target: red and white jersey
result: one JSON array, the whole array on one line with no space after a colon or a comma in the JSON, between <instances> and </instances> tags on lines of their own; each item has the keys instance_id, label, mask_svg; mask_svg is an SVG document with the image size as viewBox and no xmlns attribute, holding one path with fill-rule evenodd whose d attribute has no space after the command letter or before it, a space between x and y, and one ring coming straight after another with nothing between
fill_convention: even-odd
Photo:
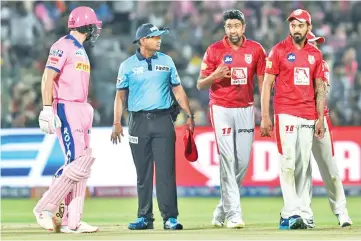
<instances>
[{"instance_id":1,"label":"red and white jersey","mask_svg":"<svg viewBox=\"0 0 361 241\"><path fill-rule=\"evenodd\" d=\"M308 43L301 49L297 49L293 42L292 37L290 36L284 40L275 45L271 51L267 59L265 72L277 76L275 84L274 105L275 114L287 114L307 119L316 119L316 107L314 89L314 82L316 78L324 79L324 74L322 62L322 53L314 46Z\"/></svg>"},{"instance_id":2,"label":"red and white jersey","mask_svg":"<svg viewBox=\"0 0 361 241\"><path fill-rule=\"evenodd\" d=\"M209 46L204 56L201 68L201 77L206 77L216 70L217 67L223 63L229 66L231 73L231 78L218 79L211 86L209 95L210 97L210 105L216 105L230 108L243 107L247 107L253 105L254 99L254 75L260 76L264 75L266 53L263 47L257 42L243 38L243 44L236 51L231 47L226 36L221 40L216 42Z\"/></svg>"}]
</instances>

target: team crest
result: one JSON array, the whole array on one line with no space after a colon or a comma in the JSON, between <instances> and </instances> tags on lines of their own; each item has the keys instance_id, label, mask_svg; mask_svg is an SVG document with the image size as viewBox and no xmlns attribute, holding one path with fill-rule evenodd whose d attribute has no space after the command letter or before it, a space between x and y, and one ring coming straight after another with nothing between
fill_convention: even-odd
<instances>
[{"instance_id":1,"label":"team crest","mask_svg":"<svg viewBox=\"0 0 361 241\"><path fill-rule=\"evenodd\" d=\"M311 55L308 55L308 60L311 65L315 63L315 57Z\"/></svg>"},{"instance_id":2,"label":"team crest","mask_svg":"<svg viewBox=\"0 0 361 241\"><path fill-rule=\"evenodd\" d=\"M252 55L250 54L245 54L245 61L247 64L251 64L252 62Z\"/></svg>"},{"instance_id":3,"label":"team crest","mask_svg":"<svg viewBox=\"0 0 361 241\"><path fill-rule=\"evenodd\" d=\"M302 14L303 11L300 9L298 9L294 11L293 14L297 16L298 15Z\"/></svg>"}]
</instances>

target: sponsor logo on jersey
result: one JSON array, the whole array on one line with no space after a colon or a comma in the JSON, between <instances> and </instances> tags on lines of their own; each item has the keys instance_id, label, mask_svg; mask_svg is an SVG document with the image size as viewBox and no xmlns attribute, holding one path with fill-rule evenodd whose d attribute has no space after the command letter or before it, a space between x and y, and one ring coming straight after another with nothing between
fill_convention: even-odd
<instances>
[{"instance_id":1,"label":"sponsor logo on jersey","mask_svg":"<svg viewBox=\"0 0 361 241\"><path fill-rule=\"evenodd\" d=\"M310 72L309 68L294 68L294 85L310 85Z\"/></svg>"},{"instance_id":2,"label":"sponsor logo on jersey","mask_svg":"<svg viewBox=\"0 0 361 241\"><path fill-rule=\"evenodd\" d=\"M63 55L63 51L61 50L55 49L51 49L49 53L50 56L62 57Z\"/></svg>"},{"instance_id":3,"label":"sponsor logo on jersey","mask_svg":"<svg viewBox=\"0 0 361 241\"><path fill-rule=\"evenodd\" d=\"M245 68L231 68L231 84L234 85L247 85L247 80L248 76L247 71L249 69Z\"/></svg>"},{"instance_id":4,"label":"sponsor logo on jersey","mask_svg":"<svg viewBox=\"0 0 361 241\"><path fill-rule=\"evenodd\" d=\"M59 60L59 58L55 57L49 57L47 62L46 65L52 65L53 66L58 64Z\"/></svg>"},{"instance_id":5,"label":"sponsor logo on jersey","mask_svg":"<svg viewBox=\"0 0 361 241\"><path fill-rule=\"evenodd\" d=\"M238 133L253 133L254 131L254 129L238 129Z\"/></svg>"},{"instance_id":6,"label":"sponsor logo on jersey","mask_svg":"<svg viewBox=\"0 0 361 241\"><path fill-rule=\"evenodd\" d=\"M168 66L162 65L155 65L155 71L158 71L169 72L170 68Z\"/></svg>"},{"instance_id":7,"label":"sponsor logo on jersey","mask_svg":"<svg viewBox=\"0 0 361 241\"><path fill-rule=\"evenodd\" d=\"M291 53L287 55L287 60L290 62L294 62L296 59L296 55L292 53Z\"/></svg>"},{"instance_id":8,"label":"sponsor logo on jersey","mask_svg":"<svg viewBox=\"0 0 361 241\"><path fill-rule=\"evenodd\" d=\"M132 70L134 74L135 75L139 75L144 73L145 71L144 67L142 66L138 67L136 67L132 69Z\"/></svg>"},{"instance_id":9,"label":"sponsor logo on jersey","mask_svg":"<svg viewBox=\"0 0 361 241\"><path fill-rule=\"evenodd\" d=\"M75 53L76 56L85 56L85 53L83 49L78 49Z\"/></svg>"},{"instance_id":10,"label":"sponsor logo on jersey","mask_svg":"<svg viewBox=\"0 0 361 241\"><path fill-rule=\"evenodd\" d=\"M82 62L76 62L75 67L76 70L87 72L90 72L90 65L88 63Z\"/></svg>"},{"instance_id":11,"label":"sponsor logo on jersey","mask_svg":"<svg viewBox=\"0 0 361 241\"><path fill-rule=\"evenodd\" d=\"M231 55L227 55L223 57L225 58L223 59L225 64L231 64L233 61L233 59Z\"/></svg>"}]
</instances>

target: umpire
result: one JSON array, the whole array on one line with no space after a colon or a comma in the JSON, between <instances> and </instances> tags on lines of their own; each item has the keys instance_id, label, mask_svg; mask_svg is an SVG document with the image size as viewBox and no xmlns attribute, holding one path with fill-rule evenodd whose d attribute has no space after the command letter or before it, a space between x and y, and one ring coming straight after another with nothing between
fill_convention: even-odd
<instances>
[{"instance_id":1,"label":"umpire","mask_svg":"<svg viewBox=\"0 0 361 241\"><path fill-rule=\"evenodd\" d=\"M140 26L137 30L135 39L133 43L137 43L141 46L137 49L136 53L121 63L119 69L116 87L117 91L114 104L114 121L111 139L114 144L120 142L123 132L120 120L122 115L127 97L128 109L130 113L129 118L129 141L137 174L138 210L138 217L135 222L129 224L128 228L132 230L153 229L153 206L152 202L154 162L156 171L156 188L158 204L163 219L164 229L178 230L184 228L177 220L178 212L175 171L175 131L173 122L175 118L173 105L175 97L180 107L188 114L187 125L193 132L194 126L194 117L190 109L188 99L181 84L175 65L171 57L163 53L159 52L161 43L161 35L170 33L167 29L159 29L152 24L148 23Z\"/></svg>"}]
</instances>

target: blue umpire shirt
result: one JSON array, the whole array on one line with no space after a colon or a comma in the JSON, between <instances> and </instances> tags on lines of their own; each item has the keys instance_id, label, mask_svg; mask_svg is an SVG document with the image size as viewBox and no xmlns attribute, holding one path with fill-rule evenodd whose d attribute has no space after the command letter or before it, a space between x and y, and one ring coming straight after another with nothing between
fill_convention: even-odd
<instances>
[{"instance_id":1,"label":"blue umpire shirt","mask_svg":"<svg viewBox=\"0 0 361 241\"><path fill-rule=\"evenodd\" d=\"M171 94L171 87L181 85L180 80L174 63L171 57L161 52L155 52L153 56L147 59L141 54L139 48L135 54L122 62L119 68L116 86L117 90L121 90L128 89L128 110L132 112L143 111L147 111L159 109L168 109L172 106L173 102Z\"/></svg>"}]
</instances>

